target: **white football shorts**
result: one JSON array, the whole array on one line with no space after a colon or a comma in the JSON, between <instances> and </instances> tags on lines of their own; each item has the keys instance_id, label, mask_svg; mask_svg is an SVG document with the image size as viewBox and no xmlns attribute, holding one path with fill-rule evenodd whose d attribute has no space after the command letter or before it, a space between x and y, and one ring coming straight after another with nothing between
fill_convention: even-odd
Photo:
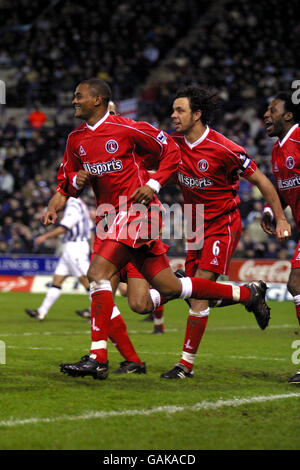
<instances>
[{"instance_id":1,"label":"white football shorts","mask_svg":"<svg viewBox=\"0 0 300 470\"><path fill-rule=\"evenodd\" d=\"M59 260L54 274L65 276L69 276L70 275L78 278L84 275L86 276L90 263L90 256L89 258L90 248L88 242L84 241L77 242L68 242L62 245L62 254Z\"/></svg>"}]
</instances>

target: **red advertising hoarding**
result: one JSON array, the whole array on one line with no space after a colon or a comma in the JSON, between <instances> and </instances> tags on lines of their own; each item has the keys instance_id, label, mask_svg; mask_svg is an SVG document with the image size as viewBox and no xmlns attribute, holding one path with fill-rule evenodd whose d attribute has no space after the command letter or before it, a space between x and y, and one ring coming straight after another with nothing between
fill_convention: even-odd
<instances>
[{"instance_id":1,"label":"red advertising hoarding","mask_svg":"<svg viewBox=\"0 0 300 470\"><path fill-rule=\"evenodd\" d=\"M257 280L262 280L268 283L280 283L285 284L287 283L291 267L290 261L284 260L275 260L253 259L233 259L230 264L229 277L229 281L235 281L244 283Z\"/></svg>"}]
</instances>

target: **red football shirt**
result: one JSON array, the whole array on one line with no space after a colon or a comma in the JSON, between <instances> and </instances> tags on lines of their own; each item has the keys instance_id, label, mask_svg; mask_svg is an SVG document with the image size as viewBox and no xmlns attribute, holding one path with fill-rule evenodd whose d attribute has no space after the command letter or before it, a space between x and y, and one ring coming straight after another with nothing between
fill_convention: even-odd
<instances>
[{"instance_id":1,"label":"red football shirt","mask_svg":"<svg viewBox=\"0 0 300 470\"><path fill-rule=\"evenodd\" d=\"M149 174L142 163L143 157L150 154L160 163L154 178L159 187L165 183L176 170L180 159L180 152L176 143L168 136L158 129L145 122L138 122L119 116L107 114L93 126L84 123L69 134L66 149L58 175L58 185L57 190L66 195L75 196L81 193L74 186L74 177L81 168L87 171L92 175L90 183L95 195L97 208L102 207L106 204L108 214L113 207L118 215L114 223L118 227L117 240L121 231L127 229L129 224L135 220L135 224L131 224L133 241L123 241L132 246L138 246L137 241L141 236L143 217L147 223L149 216L136 214L132 207L135 201L129 198L135 190L149 181ZM155 195L150 205L151 206L160 204Z\"/></svg>"},{"instance_id":2,"label":"red football shirt","mask_svg":"<svg viewBox=\"0 0 300 470\"><path fill-rule=\"evenodd\" d=\"M216 131L208 127L200 139L192 144L188 142L183 134L175 133L172 136L179 146L181 151L181 161L178 167L177 174L177 181L182 191L185 204L192 204L193 208L197 204L204 204L204 218L205 222L212 220L223 214L227 213L237 208L240 202L238 191L240 182L239 175L246 176L253 174L257 167L256 163L249 156L244 148L235 143Z\"/></svg>"},{"instance_id":3,"label":"red football shirt","mask_svg":"<svg viewBox=\"0 0 300 470\"><path fill-rule=\"evenodd\" d=\"M288 205L290 206L298 230L300 231L300 149L300 128L298 124L295 124L281 141L277 140L272 149L272 169L278 191L284 207Z\"/></svg>"}]
</instances>

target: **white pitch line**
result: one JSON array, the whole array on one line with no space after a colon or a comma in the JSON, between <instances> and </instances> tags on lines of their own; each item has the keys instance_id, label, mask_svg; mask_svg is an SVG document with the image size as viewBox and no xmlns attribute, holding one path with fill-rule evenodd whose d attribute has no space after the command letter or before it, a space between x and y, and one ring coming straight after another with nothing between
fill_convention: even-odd
<instances>
[{"instance_id":1,"label":"white pitch line","mask_svg":"<svg viewBox=\"0 0 300 470\"><path fill-rule=\"evenodd\" d=\"M258 325L251 325L247 326L245 325L242 325L238 326L231 326L217 327L213 327L211 328L207 327L207 332L208 330L213 331L222 331L239 330L258 329ZM267 330L272 329L293 328L297 328L300 326L296 324L284 324L280 325L269 325Z\"/></svg>"},{"instance_id":2,"label":"white pitch line","mask_svg":"<svg viewBox=\"0 0 300 470\"><path fill-rule=\"evenodd\" d=\"M29 347L10 345L6 346L7 349L37 350L46 351L68 351L72 350L77 351L82 351L82 348L76 347L77 348L63 347L35 347L33 346ZM229 355L224 357L232 359L251 360L276 361L287 361L290 359L288 358L268 357L246 356ZM178 351L176 352L166 352L158 351L160 352L150 351L141 351L141 354L145 355L149 354L150 355L178 355ZM215 355L212 353L198 353L197 356L200 357L211 357ZM118 350L113 349L108 353L118 353Z\"/></svg>"},{"instance_id":3,"label":"white pitch line","mask_svg":"<svg viewBox=\"0 0 300 470\"><path fill-rule=\"evenodd\" d=\"M90 330L85 330L87 331L68 331L64 332L60 331L61 332L51 331L30 332L10 333L0 333L0 337L6 337L25 336L29 336L27 337L34 336L47 336L56 335L60 336L79 335L83 335L90 334Z\"/></svg>"},{"instance_id":4,"label":"white pitch line","mask_svg":"<svg viewBox=\"0 0 300 470\"><path fill-rule=\"evenodd\" d=\"M266 357L248 356L242 356L230 355L232 356L228 356L228 358L235 359L256 360L261 360L268 361L266 360L275 361L286 361L290 359L288 358L284 358L270 357Z\"/></svg>"},{"instance_id":5,"label":"white pitch line","mask_svg":"<svg viewBox=\"0 0 300 470\"><path fill-rule=\"evenodd\" d=\"M12 333L0 333L0 338L4 337L25 336L49 336L53 335L64 336L85 335L90 334L90 330L80 331L66 331L65 332L59 331L44 331ZM248 325L250 326L239 326L211 327L207 327L206 331L225 331L246 330L253 329L258 330L258 326L254 325L254 326ZM299 326L298 325L292 324L284 324L282 325L272 325L267 328L269 329L296 328ZM128 330L129 334L146 334L147 332L139 330ZM166 328L165 331L169 333L172 332L178 333L183 331L183 329L170 329Z\"/></svg>"},{"instance_id":6,"label":"white pitch line","mask_svg":"<svg viewBox=\"0 0 300 470\"><path fill-rule=\"evenodd\" d=\"M33 347L35 346L27 347L10 345L6 345L6 349L11 349L16 350L14 349L29 350L51 351L79 351L83 352L83 349L79 347ZM141 351L141 354L158 355L165 355L178 356L178 351L170 352L165 352L145 351ZM204 353L198 355L199 357L212 356L214 355L211 353ZM108 354L114 353L119 354L119 352L115 349L111 349Z\"/></svg>"},{"instance_id":7,"label":"white pitch line","mask_svg":"<svg viewBox=\"0 0 300 470\"><path fill-rule=\"evenodd\" d=\"M199 402L191 406L180 405L176 406L162 406L146 409L119 410L113 411L92 411L79 415L65 415L54 417L42 418L34 417L21 420L19 419L13 419L0 421L0 427L12 427L29 424L52 423L64 421L72 421L98 419L103 419L128 416L148 416L157 413L173 414L185 411L191 412L195 412L203 410L216 410L225 407L236 407L256 403L261 403L283 399L294 398L300 398L300 393L286 393L288 394L283 394L264 396L255 396L247 398L234 398L230 400L223 400L221 399L214 402L205 401Z\"/></svg>"}]
</instances>

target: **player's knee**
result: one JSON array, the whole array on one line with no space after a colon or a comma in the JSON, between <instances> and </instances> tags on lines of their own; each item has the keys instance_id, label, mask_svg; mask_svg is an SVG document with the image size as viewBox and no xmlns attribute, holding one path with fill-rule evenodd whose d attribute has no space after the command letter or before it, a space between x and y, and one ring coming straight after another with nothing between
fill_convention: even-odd
<instances>
[{"instance_id":1,"label":"player's knee","mask_svg":"<svg viewBox=\"0 0 300 470\"><path fill-rule=\"evenodd\" d=\"M87 273L87 277L90 283L94 281L99 281L103 279L110 279L111 277L112 276L108 276L108 274L99 266L91 264L89 268Z\"/></svg>"},{"instance_id":2,"label":"player's knee","mask_svg":"<svg viewBox=\"0 0 300 470\"><path fill-rule=\"evenodd\" d=\"M89 268L87 272L87 276L88 280L90 283L96 280L94 276L93 269Z\"/></svg>"},{"instance_id":3,"label":"player's knee","mask_svg":"<svg viewBox=\"0 0 300 470\"><path fill-rule=\"evenodd\" d=\"M142 298L140 299L129 299L129 305L131 309L132 310L137 313L140 314L145 314L150 312L151 310L152 312L152 303L150 304Z\"/></svg>"},{"instance_id":4,"label":"player's knee","mask_svg":"<svg viewBox=\"0 0 300 470\"><path fill-rule=\"evenodd\" d=\"M102 274L101 270L97 269L91 265L88 270L87 275L87 276L89 283L96 281L98 281L104 278Z\"/></svg>"}]
</instances>

